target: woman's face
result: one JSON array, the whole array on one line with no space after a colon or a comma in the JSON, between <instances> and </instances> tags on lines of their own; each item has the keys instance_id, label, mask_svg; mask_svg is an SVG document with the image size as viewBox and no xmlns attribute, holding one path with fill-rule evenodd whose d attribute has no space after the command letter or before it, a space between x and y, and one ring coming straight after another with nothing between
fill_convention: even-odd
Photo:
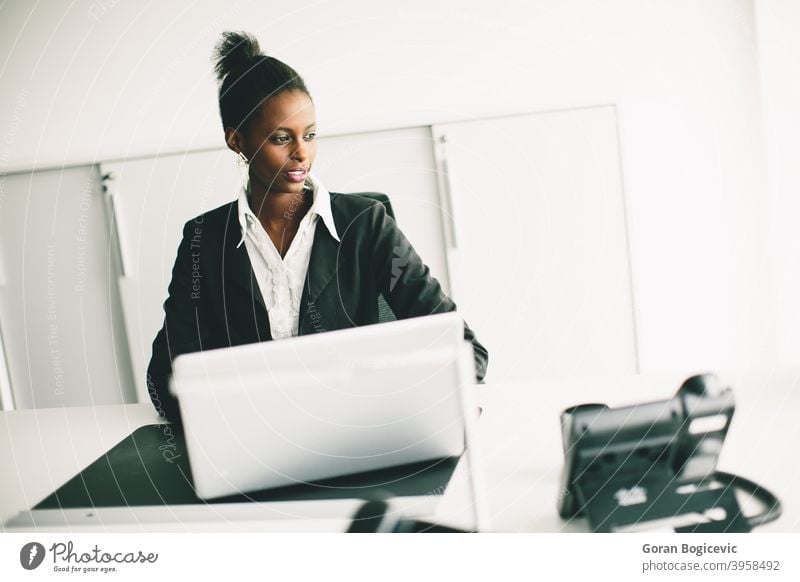
<instances>
[{"instance_id":1,"label":"woman's face","mask_svg":"<svg viewBox=\"0 0 800 582\"><path fill-rule=\"evenodd\" d=\"M302 192L306 178L315 158L317 148L315 111L313 103L307 95L300 91L285 91L268 99L261 104L258 114L253 117L243 136L244 140L241 149L249 161L249 173L252 181L258 182L270 194L294 194Z\"/></svg>"}]
</instances>

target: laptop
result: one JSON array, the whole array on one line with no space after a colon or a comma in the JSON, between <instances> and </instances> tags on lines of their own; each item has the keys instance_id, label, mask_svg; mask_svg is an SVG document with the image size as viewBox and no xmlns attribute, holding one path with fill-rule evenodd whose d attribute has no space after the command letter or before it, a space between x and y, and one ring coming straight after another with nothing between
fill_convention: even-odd
<instances>
[{"instance_id":1,"label":"laptop","mask_svg":"<svg viewBox=\"0 0 800 582\"><path fill-rule=\"evenodd\" d=\"M455 314L444 314L180 357L175 360L173 387L183 410L184 430L169 434L170 462L164 462L164 425L147 425L139 428L44 500L3 525L10 531L176 531L345 531L365 499L388 498L395 516L426 519L469 529L489 530L490 525L483 496L474 438L475 407L471 403L473 390L461 388L475 382L472 346L463 340L463 321ZM459 482L444 505L439 501L454 479Z\"/></svg>"},{"instance_id":2,"label":"laptop","mask_svg":"<svg viewBox=\"0 0 800 582\"><path fill-rule=\"evenodd\" d=\"M452 312L281 340L182 355L174 360L171 390L178 400L183 420L192 479L197 496L204 500L278 487L310 483L331 478L435 459L458 456L464 451L467 419L475 409L465 401L465 386L476 382L472 346L463 339L463 321L458 313Z\"/></svg>"}]
</instances>

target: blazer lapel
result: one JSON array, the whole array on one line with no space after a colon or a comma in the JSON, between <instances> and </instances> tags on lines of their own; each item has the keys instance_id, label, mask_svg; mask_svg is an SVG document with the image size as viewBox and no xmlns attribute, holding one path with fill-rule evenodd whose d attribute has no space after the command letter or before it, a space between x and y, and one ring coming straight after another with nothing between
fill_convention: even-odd
<instances>
[{"instance_id":1,"label":"blazer lapel","mask_svg":"<svg viewBox=\"0 0 800 582\"><path fill-rule=\"evenodd\" d=\"M339 243L332 237L323 221L319 219L316 225L314 239L301 301L299 317L299 334L303 335L317 330L322 331L325 324L318 319L322 314L316 311L316 305L320 296L336 275L338 270L346 261L346 257L339 254ZM313 322L309 315L315 315Z\"/></svg>"},{"instance_id":2,"label":"blazer lapel","mask_svg":"<svg viewBox=\"0 0 800 582\"><path fill-rule=\"evenodd\" d=\"M254 275L245 244L236 248L241 238L241 228L238 221L235 201L230 207L224 235L222 269L224 300L229 322L255 319L257 340L271 339L267 310L259 287ZM339 268L347 261L345 256L339 254L339 244L331 235L323 221L319 219L316 224L313 244L301 299L299 318L299 334L303 335L316 330L323 330L325 324L320 322L318 312L313 320L307 315L314 314L319 297L333 280Z\"/></svg>"},{"instance_id":3,"label":"blazer lapel","mask_svg":"<svg viewBox=\"0 0 800 582\"><path fill-rule=\"evenodd\" d=\"M241 228L238 222L237 203L233 202L230 208L223 238L222 272L224 300L229 333L233 322L246 321L254 321L256 338L247 341L263 341L271 338L267 310L244 243L237 247L241 237ZM252 329L248 324L247 329Z\"/></svg>"}]
</instances>

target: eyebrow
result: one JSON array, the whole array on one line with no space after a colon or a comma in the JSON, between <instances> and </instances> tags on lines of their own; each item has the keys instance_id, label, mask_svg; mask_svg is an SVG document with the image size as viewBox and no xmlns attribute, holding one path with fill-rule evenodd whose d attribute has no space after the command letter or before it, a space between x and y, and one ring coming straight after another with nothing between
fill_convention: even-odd
<instances>
[{"instance_id":1,"label":"eyebrow","mask_svg":"<svg viewBox=\"0 0 800 582\"><path fill-rule=\"evenodd\" d=\"M274 129L273 131L283 130L286 131L291 131L291 128L281 126ZM316 122L310 124L305 128L306 130L316 125Z\"/></svg>"}]
</instances>

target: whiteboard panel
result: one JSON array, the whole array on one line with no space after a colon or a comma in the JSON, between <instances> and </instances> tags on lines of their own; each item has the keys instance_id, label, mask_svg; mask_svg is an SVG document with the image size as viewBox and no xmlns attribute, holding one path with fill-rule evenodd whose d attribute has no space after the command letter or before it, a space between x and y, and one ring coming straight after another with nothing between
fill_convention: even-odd
<instances>
[{"instance_id":1,"label":"whiteboard panel","mask_svg":"<svg viewBox=\"0 0 800 582\"><path fill-rule=\"evenodd\" d=\"M0 261L3 273L0 277L0 314L4 346L15 406L21 409L127 403L135 401L133 378L116 280L119 268L110 230L109 216L102 191L97 166L79 167L2 176L4 193L0 210Z\"/></svg>"},{"instance_id":2,"label":"whiteboard panel","mask_svg":"<svg viewBox=\"0 0 800 582\"><path fill-rule=\"evenodd\" d=\"M433 128L440 163L445 160L451 200L457 248L450 250L451 280L455 302L490 354L487 382L522 380L532 377L592 373L635 373L637 369L636 343L625 213L614 107L599 107L438 125Z\"/></svg>"},{"instance_id":3,"label":"whiteboard panel","mask_svg":"<svg viewBox=\"0 0 800 582\"><path fill-rule=\"evenodd\" d=\"M315 168L316 173L331 191L346 192L374 191L387 194L390 198L400 228L447 293L450 289L442 229L435 161L430 127L417 127L324 138L321 139Z\"/></svg>"}]
</instances>

